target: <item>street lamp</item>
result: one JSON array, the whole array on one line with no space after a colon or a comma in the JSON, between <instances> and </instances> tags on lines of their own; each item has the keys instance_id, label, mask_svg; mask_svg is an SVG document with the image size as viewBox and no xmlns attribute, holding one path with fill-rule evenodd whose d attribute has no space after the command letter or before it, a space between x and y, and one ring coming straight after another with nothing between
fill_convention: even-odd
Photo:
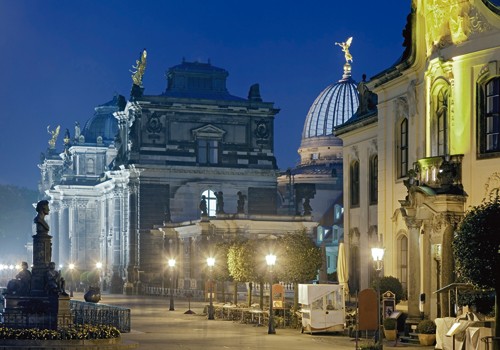
<instances>
[{"instance_id":1,"label":"street lamp","mask_svg":"<svg viewBox=\"0 0 500 350\"><path fill-rule=\"evenodd\" d=\"M98 286L101 290L101 273L103 265L101 262L97 262L96 265L96 267L98 271L98 276L99 280L98 282Z\"/></svg>"},{"instance_id":2,"label":"street lamp","mask_svg":"<svg viewBox=\"0 0 500 350\"><path fill-rule=\"evenodd\" d=\"M69 267L71 280L70 287L70 297L73 297L74 279L74 274L75 264L71 263L67 266Z\"/></svg>"},{"instance_id":3,"label":"street lamp","mask_svg":"<svg viewBox=\"0 0 500 350\"><path fill-rule=\"evenodd\" d=\"M380 290L380 283L381 281L380 274L383 267L383 263L384 249L382 248L375 247L371 249L373 260L375 264L376 273L377 281L377 314L378 336L378 349L381 350L383 349L383 337L381 319Z\"/></svg>"},{"instance_id":4,"label":"street lamp","mask_svg":"<svg viewBox=\"0 0 500 350\"><path fill-rule=\"evenodd\" d=\"M210 320L214 320L213 299L212 292L213 294L213 280L212 282L213 267L215 263L215 258L211 257L210 257L208 258L207 259L207 264L209 267L210 276L209 277L209 301L210 301L208 313L208 319Z\"/></svg>"},{"instance_id":5,"label":"street lamp","mask_svg":"<svg viewBox=\"0 0 500 350\"><path fill-rule=\"evenodd\" d=\"M273 272L273 268L276 262L276 256L272 254L268 254L266 257L266 261L269 269L270 279L269 305L269 317L268 330L268 334L276 334L273 317L273 302L272 298Z\"/></svg>"},{"instance_id":6,"label":"street lamp","mask_svg":"<svg viewBox=\"0 0 500 350\"><path fill-rule=\"evenodd\" d=\"M170 304L169 311L173 311L175 310L174 308L173 289L173 271L175 266L176 260L174 259L169 259L168 263L170 270Z\"/></svg>"}]
</instances>

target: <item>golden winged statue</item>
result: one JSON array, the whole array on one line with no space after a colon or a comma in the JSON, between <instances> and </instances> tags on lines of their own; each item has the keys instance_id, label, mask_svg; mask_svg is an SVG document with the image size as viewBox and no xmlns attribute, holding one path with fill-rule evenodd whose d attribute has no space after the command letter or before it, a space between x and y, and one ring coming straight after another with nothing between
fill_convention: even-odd
<instances>
[{"instance_id":1,"label":"golden winged statue","mask_svg":"<svg viewBox=\"0 0 500 350\"><path fill-rule=\"evenodd\" d=\"M335 45L337 45L341 47L343 52L345 53L345 57L346 63L352 62L353 60L352 56L349 51L349 46L350 48L353 38L354 37L349 37L346 41L341 43L335 42Z\"/></svg>"},{"instance_id":2,"label":"golden winged statue","mask_svg":"<svg viewBox=\"0 0 500 350\"><path fill-rule=\"evenodd\" d=\"M48 142L51 150L55 148L56 141L58 137L60 130L60 125L57 126L55 130L51 131L50 130L50 125L48 125L47 128L47 132L51 135L51 139Z\"/></svg>"},{"instance_id":3,"label":"golden winged statue","mask_svg":"<svg viewBox=\"0 0 500 350\"><path fill-rule=\"evenodd\" d=\"M132 71L131 69L133 84L138 86L142 86L142 78L144 74L146 67L146 63L147 53L146 49L144 49L141 54L140 60L136 60L136 65L131 67L134 69Z\"/></svg>"}]
</instances>

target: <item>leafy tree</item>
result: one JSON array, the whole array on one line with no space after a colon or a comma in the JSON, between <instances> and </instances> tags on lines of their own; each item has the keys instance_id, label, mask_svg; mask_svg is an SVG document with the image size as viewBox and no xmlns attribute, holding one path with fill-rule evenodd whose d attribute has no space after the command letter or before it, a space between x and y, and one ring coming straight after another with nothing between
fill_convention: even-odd
<instances>
[{"instance_id":1,"label":"leafy tree","mask_svg":"<svg viewBox=\"0 0 500 350\"><path fill-rule=\"evenodd\" d=\"M494 337L500 337L500 329L499 306L498 296L500 292L500 277L498 273L500 269L500 229L498 223L500 216L500 199L497 192L496 198L492 200L473 207L466 214L459 226L452 243L453 250L455 261L455 269L457 276L474 285L478 288L485 289L492 288L496 291L495 308L495 322Z\"/></svg>"},{"instance_id":2,"label":"leafy tree","mask_svg":"<svg viewBox=\"0 0 500 350\"><path fill-rule=\"evenodd\" d=\"M263 255L259 253L261 242L254 240L250 240L242 242L235 242L229 247L228 254L228 270L235 281L240 282L259 282L263 286L263 278L265 275L265 264ZM248 305L251 306L252 302L252 283L249 284L248 301ZM263 288L261 288L261 305L263 298ZM235 294L235 304L237 300Z\"/></svg>"},{"instance_id":3,"label":"leafy tree","mask_svg":"<svg viewBox=\"0 0 500 350\"><path fill-rule=\"evenodd\" d=\"M293 283L295 292L294 295L294 308L298 310L298 284L307 282L315 278L322 263L321 249L317 247L308 235L304 232L286 234L279 238L276 245L278 252L276 266L277 277L282 281L286 282Z\"/></svg>"},{"instance_id":4,"label":"leafy tree","mask_svg":"<svg viewBox=\"0 0 500 350\"><path fill-rule=\"evenodd\" d=\"M229 249L233 243L230 242L218 242L215 247L215 253L216 265L213 272L214 279L221 282L222 288L221 292L223 297L223 302L225 302L225 281L231 280L231 276L229 272L228 265L228 255Z\"/></svg>"},{"instance_id":5,"label":"leafy tree","mask_svg":"<svg viewBox=\"0 0 500 350\"><path fill-rule=\"evenodd\" d=\"M380 289L381 295L387 291L392 291L395 295L395 299L396 305L405 298L403 287L400 281L396 277L390 276L385 276L380 279ZM377 289L378 285L377 279L375 279L372 284L372 288Z\"/></svg>"}]
</instances>

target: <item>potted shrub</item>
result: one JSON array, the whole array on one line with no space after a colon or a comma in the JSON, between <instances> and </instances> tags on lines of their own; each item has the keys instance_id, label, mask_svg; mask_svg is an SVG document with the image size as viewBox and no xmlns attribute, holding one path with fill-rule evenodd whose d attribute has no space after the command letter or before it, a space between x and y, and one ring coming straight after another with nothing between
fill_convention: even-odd
<instances>
[{"instance_id":1,"label":"potted shrub","mask_svg":"<svg viewBox=\"0 0 500 350\"><path fill-rule=\"evenodd\" d=\"M384 335L387 340L396 340L397 336L397 320L393 318L385 318L383 322L384 331Z\"/></svg>"},{"instance_id":2,"label":"potted shrub","mask_svg":"<svg viewBox=\"0 0 500 350\"><path fill-rule=\"evenodd\" d=\"M433 320L423 320L418 323L416 331L417 331L419 340L421 345L426 345L424 346L432 345L435 343L436 339L436 326Z\"/></svg>"}]
</instances>

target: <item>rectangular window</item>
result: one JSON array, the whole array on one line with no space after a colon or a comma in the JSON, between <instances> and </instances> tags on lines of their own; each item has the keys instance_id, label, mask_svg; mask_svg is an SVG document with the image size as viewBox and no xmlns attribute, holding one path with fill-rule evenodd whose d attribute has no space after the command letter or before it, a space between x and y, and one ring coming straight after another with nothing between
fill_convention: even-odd
<instances>
[{"instance_id":1,"label":"rectangular window","mask_svg":"<svg viewBox=\"0 0 500 350\"><path fill-rule=\"evenodd\" d=\"M485 132L485 143L486 141L485 150L487 152L496 152L500 151L500 78L495 78L486 84L486 101L485 126L484 124Z\"/></svg>"},{"instance_id":2,"label":"rectangular window","mask_svg":"<svg viewBox=\"0 0 500 350\"><path fill-rule=\"evenodd\" d=\"M198 140L198 164L218 164L218 141L214 140Z\"/></svg>"}]
</instances>

